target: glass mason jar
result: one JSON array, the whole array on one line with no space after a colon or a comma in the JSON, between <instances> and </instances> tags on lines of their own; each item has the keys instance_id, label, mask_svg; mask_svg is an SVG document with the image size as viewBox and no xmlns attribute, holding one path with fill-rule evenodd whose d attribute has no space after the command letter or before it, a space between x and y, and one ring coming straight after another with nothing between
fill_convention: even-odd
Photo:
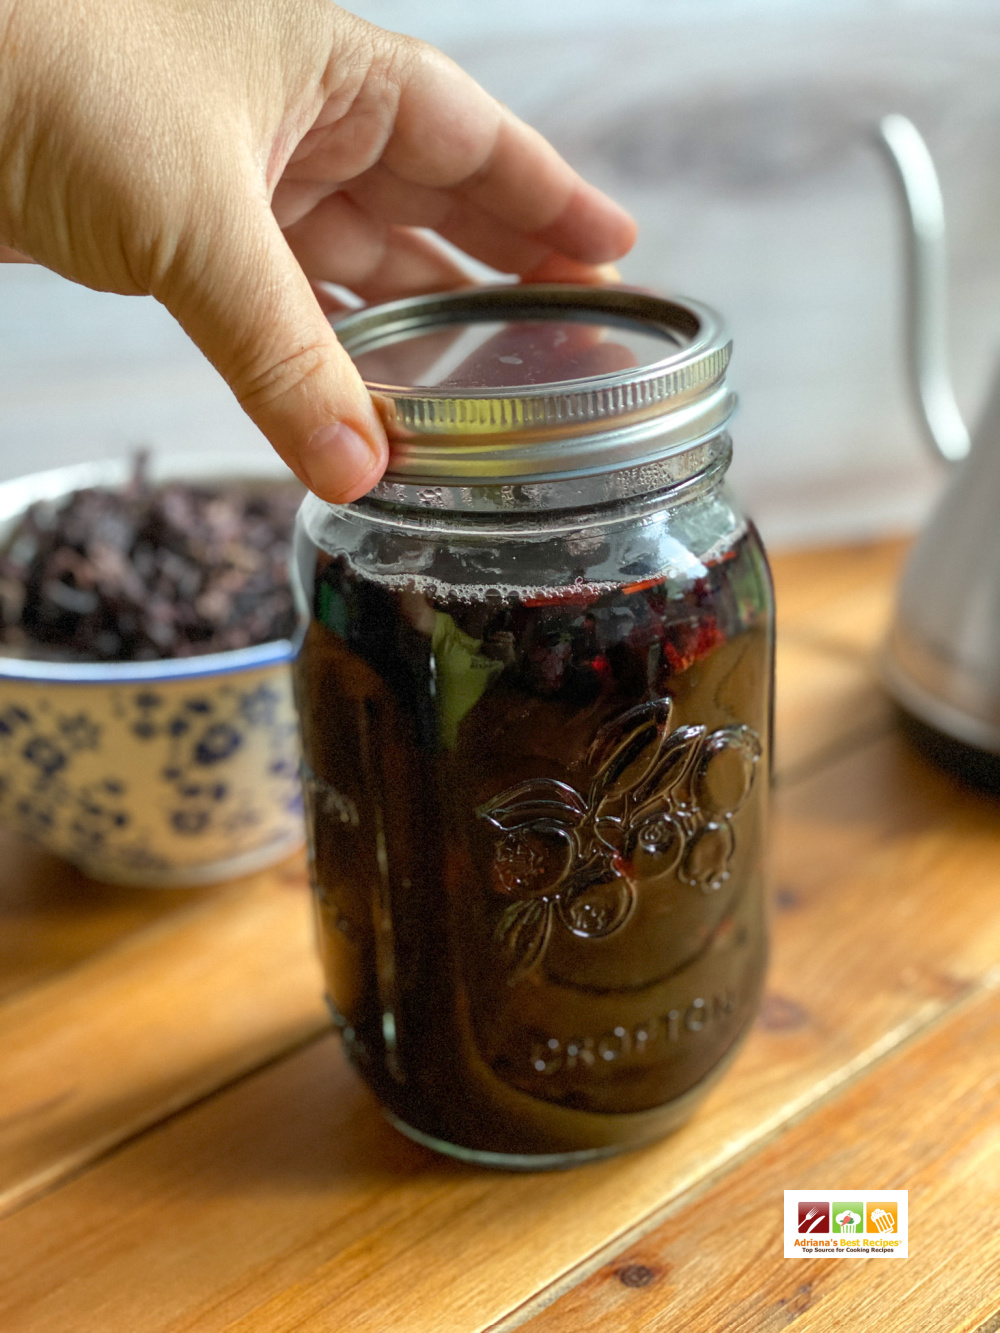
<instances>
[{"instance_id":1,"label":"glass mason jar","mask_svg":"<svg viewBox=\"0 0 1000 1333\"><path fill-rule=\"evenodd\" d=\"M564 1165L657 1138L686 1118L747 1031L759 999L766 954L761 875L770 747L773 615L768 567L757 535L723 488L734 399L725 381L730 344L712 311L626 288L501 287L400 301L347 316L337 331L382 407L394 444L390 472L366 498L340 507L307 498L297 533L299 591L310 616L297 667L313 879L330 1004L350 1056L397 1127L421 1142L461 1158L514 1167Z\"/></svg>"}]
</instances>

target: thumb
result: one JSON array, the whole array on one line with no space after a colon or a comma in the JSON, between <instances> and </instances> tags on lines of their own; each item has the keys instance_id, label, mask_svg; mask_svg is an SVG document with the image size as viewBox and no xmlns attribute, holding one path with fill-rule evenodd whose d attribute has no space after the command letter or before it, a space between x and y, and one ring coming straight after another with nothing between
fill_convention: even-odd
<instances>
[{"instance_id":1,"label":"thumb","mask_svg":"<svg viewBox=\"0 0 1000 1333\"><path fill-rule=\"evenodd\" d=\"M380 478L388 461L387 437L369 394L346 352L341 346L266 202L253 198L240 216L229 203L220 221L180 249L155 293L229 384L245 411L296 475L318 496L341 504L365 494Z\"/></svg>"}]
</instances>

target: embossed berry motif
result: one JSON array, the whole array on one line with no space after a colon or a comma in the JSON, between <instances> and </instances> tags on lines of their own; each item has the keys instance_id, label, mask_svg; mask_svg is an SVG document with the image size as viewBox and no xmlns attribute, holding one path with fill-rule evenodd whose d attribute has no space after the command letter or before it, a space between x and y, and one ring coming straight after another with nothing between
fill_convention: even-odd
<instances>
[{"instance_id":1,"label":"embossed berry motif","mask_svg":"<svg viewBox=\"0 0 1000 1333\"><path fill-rule=\"evenodd\" d=\"M671 729L673 703L668 697L635 707L599 730L585 759L589 783L585 793L552 778L533 779L512 787L476 809L498 832L492 868L493 888L509 900L496 926L496 938L508 957L511 984L538 964L557 925L582 939L601 939L620 929L633 913L642 883L669 879L689 892L714 895L729 879L735 841L732 819L749 796L762 750L758 735L740 724L709 732L705 726L686 725Z\"/></svg>"}]
</instances>

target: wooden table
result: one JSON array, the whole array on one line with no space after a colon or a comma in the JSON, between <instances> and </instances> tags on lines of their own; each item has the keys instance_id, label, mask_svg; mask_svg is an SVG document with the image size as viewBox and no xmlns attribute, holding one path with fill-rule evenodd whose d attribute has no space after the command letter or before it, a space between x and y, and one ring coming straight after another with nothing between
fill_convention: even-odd
<instances>
[{"instance_id":1,"label":"wooden table","mask_svg":"<svg viewBox=\"0 0 1000 1333\"><path fill-rule=\"evenodd\" d=\"M440 1333L521 1327L540 1333L592 1330L924 1330L987 1333L1000 1329L1000 801L959 788L907 747L874 680L872 655L883 631L903 548L888 545L785 556L775 562L779 597L778 780L772 856L773 954L767 998L751 1041L690 1125L659 1145L619 1159L547 1176L500 1175L441 1160L394 1133L344 1059L321 1005L303 864L297 860L237 884L194 893L148 893L101 887L10 838L0 848L0 1326L4 1333L182 1333L187 1330ZM780 1255L783 1188L909 1189L910 1259L786 1262Z\"/></svg>"}]
</instances>

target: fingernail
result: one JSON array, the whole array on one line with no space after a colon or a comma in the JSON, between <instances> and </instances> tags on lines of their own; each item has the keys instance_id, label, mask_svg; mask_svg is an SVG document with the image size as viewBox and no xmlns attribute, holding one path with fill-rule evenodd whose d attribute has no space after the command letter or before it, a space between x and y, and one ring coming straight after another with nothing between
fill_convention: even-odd
<instances>
[{"instance_id":1,"label":"fingernail","mask_svg":"<svg viewBox=\"0 0 1000 1333\"><path fill-rule=\"evenodd\" d=\"M312 436L299 460L307 484L318 496L336 503L342 503L358 498L373 486L384 469L384 450L344 423L338 422L321 428Z\"/></svg>"},{"instance_id":2,"label":"fingernail","mask_svg":"<svg viewBox=\"0 0 1000 1333\"><path fill-rule=\"evenodd\" d=\"M600 283L611 285L621 284L623 280L619 270L614 264L608 263L595 266L597 278Z\"/></svg>"}]
</instances>

